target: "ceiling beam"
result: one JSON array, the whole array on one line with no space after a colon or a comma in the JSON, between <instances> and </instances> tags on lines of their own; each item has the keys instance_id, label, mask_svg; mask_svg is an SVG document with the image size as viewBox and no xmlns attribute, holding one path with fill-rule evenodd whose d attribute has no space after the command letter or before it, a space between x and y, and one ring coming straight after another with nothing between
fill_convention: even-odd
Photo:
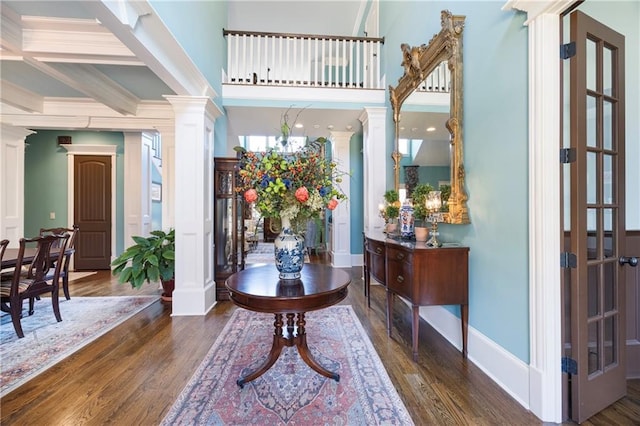
<instances>
[{"instance_id":1,"label":"ceiling beam","mask_svg":"<svg viewBox=\"0 0 640 426\"><path fill-rule=\"evenodd\" d=\"M35 112L42 113L43 111L43 97L37 94L4 80L0 80L0 101L19 109L31 113Z\"/></svg>"},{"instance_id":2,"label":"ceiling beam","mask_svg":"<svg viewBox=\"0 0 640 426\"><path fill-rule=\"evenodd\" d=\"M25 62L49 76L86 95L93 98L120 113L124 115L135 115L137 111L137 106L140 100L128 91L91 65L86 64L44 63L31 58L25 58Z\"/></svg>"}]
</instances>

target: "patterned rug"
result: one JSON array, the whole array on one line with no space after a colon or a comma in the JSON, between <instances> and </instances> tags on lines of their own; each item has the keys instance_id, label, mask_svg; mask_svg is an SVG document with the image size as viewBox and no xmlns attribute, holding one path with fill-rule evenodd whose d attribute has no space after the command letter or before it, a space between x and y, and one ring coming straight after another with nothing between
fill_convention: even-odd
<instances>
[{"instance_id":1,"label":"patterned rug","mask_svg":"<svg viewBox=\"0 0 640 426\"><path fill-rule=\"evenodd\" d=\"M24 302L23 318L21 322L25 337L21 339L17 337L9 314L3 312L0 318L0 358L2 363L0 375L0 396L3 396L19 386L94 340L160 298L156 296L141 296L137 297L73 297L69 300L60 298L60 309L63 322L57 323L53 312L50 298L43 297L40 301L36 301L35 312L31 317L27 315L28 301Z\"/></svg>"},{"instance_id":2,"label":"patterned rug","mask_svg":"<svg viewBox=\"0 0 640 426\"><path fill-rule=\"evenodd\" d=\"M340 382L319 375L302 361L295 347L284 348L280 357L268 372L240 388L235 384L238 377L253 370L264 361L271 348L274 318L272 314L255 313L242 309L236 310L205 358L161 424L166 425L364 425L413 425L412 421L368 337L364 331L351 306L340 305L306 314L306 327L308 344L314 357L326 368L340 375Z\"/></svg>"}]
</instances>

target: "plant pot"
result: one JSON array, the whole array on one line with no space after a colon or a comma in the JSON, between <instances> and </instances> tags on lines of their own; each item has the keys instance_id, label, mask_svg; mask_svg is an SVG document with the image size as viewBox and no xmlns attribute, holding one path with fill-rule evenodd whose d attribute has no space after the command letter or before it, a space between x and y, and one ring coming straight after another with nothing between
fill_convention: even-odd
<instances>
[{"instance_id":1,"label":"plant pot","mask_svg":"<svg viewBox=\"0 0 640 426\"><path fill-rule=\"evenodd\" d=\"M388 233L392 234L396 232L397 230L398 225L397 220L394 222L388 222L386 225L385 231Z\"/></svg>"},{"instance_id":2,"label":"plant pot","mask_svg":"<svg viewBox=\"0 0 640 426\"><path fill-rule=\"evenodd\" d=\"M161 298L164 301L168 302L172 301L172 294L174 290L175 286L175 279L165 280L161 280L163 291Z\"/></svg>"},{"instance_id":3,"label":"plant pot","mask_svg":"<svg viewBox=\"0 0 640 426\"><path fill-rule=\"evenodd\" d=\"M415 227L414 231L415 233L415 238L417 242L426 242L428 238L429 228L425 227Z\"/></svg>"}]
</instances>

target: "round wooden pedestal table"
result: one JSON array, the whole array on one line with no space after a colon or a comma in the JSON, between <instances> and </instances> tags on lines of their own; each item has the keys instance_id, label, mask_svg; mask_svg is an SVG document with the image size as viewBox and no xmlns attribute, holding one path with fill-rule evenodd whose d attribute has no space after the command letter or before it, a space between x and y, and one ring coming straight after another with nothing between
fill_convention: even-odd
<instances>
[{"instance_id":1,"label":"round wooden pedestal table","mask_svg":"<svg viewBox=\"0 0 640 426\"><path fill-rule=\"evenodd\" d=\"M235 381L241 388L247 383L261 376L276 362L283 348L295 346L304 362L321 375L339 381L339 374L327 370L314 359L307 345L305 313L334 305L346 298L351 280L350 274L327 265L307 264L302 268L300 280L279 280L279 274L274 265L266 265L248 268L232 275L226 280L226 286L229 291L231 301L240 307L256 312L271 313L275 315L273 342L270 352L265 362L254 371Z\"/></svg>"}]
</instances>

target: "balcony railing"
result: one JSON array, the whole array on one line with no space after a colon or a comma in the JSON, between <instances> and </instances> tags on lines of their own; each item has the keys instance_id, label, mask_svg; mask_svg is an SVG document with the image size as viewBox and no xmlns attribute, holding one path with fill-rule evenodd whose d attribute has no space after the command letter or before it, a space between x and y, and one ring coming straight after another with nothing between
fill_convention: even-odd
<instances>
[{"instance_id":1,"label":"balcony railing","mask_svg":"<svg viewBox=\"0 0 640 426\"><path fill-rule=\"evenodd\" d=\"M345 36L326 36L302 34L287 34L223 30L223 34L227 37L227 70L222 83L250 85L275 85L286 86L385 89L385 82L380 70L380 53L384 38L351 37Z\"/></svg>"}]
</instances>

